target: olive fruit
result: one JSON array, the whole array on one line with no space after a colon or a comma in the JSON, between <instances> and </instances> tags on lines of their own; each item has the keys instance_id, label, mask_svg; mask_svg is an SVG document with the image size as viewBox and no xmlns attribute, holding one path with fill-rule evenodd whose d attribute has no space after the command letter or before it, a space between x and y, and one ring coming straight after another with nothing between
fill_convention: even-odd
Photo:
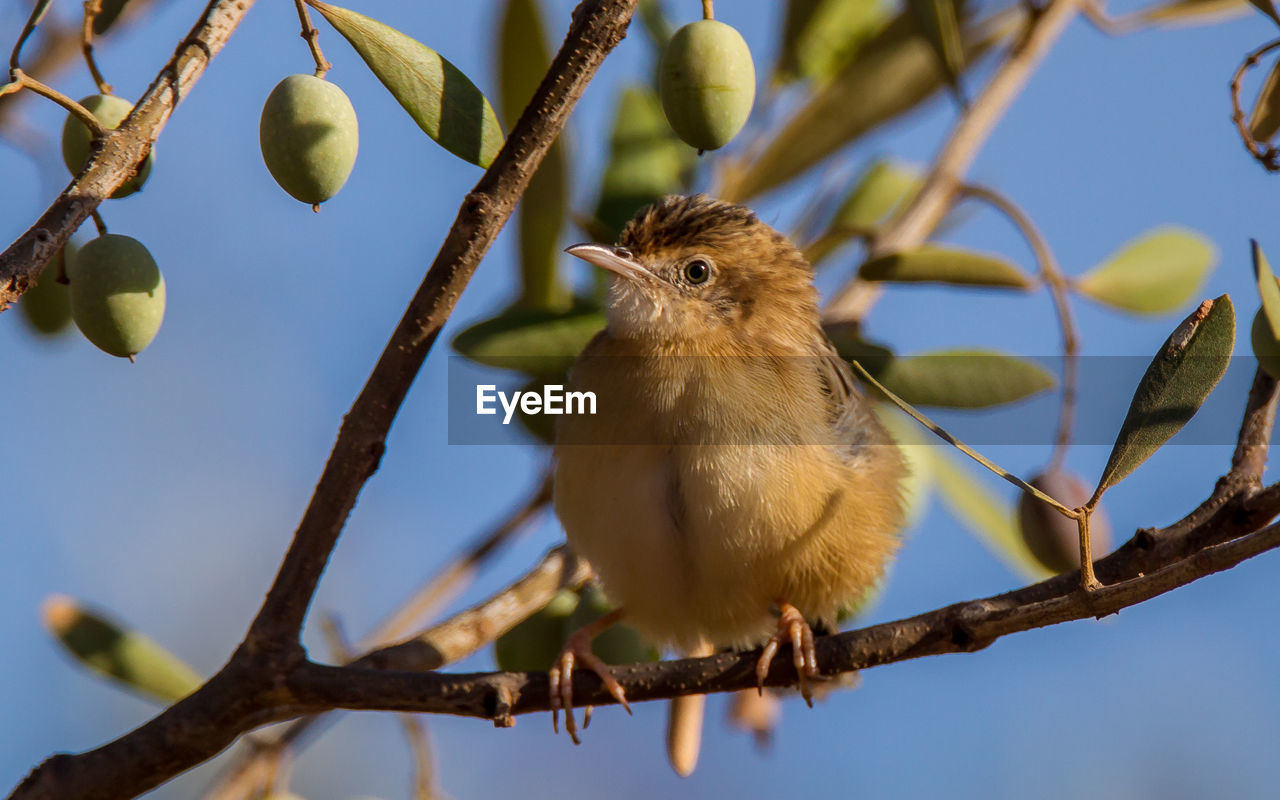
<instances>
[{"instance_id":1,"label":"olive fruit","mask_svg":"<svg viewBox=\"0 0 1280 800\"><path fill-rule=\"evenodd\" d=\"M1253 320L1251 328L1251 338L1252 348L1261 368L1273 377L1280 377L1280 344L1275 339L1263 309L1260 307Z\"/></svg>"},{"instance_id":2,"label":"olive fruit","mask_svg":"<svg viewBox=\"0 0 1280 800\"><path fill-rule=\"evenodd\" d=\"M92 135L88 128L73 114L69 114L63 126L61 146L64 163L73 176L79 174L89 156ZM95 94L78 101L97 118L104 128L116 129L133 109L133 105L121 98L113 95ZM112 193L111 198L120 198L130 195L142 188L150 173L154 160L154 147L135 174Z\"/></svg>"},{"instance_id":3,"label":"olive fruit","mask_svg":"<svg viewBox=\"0 0 1280 800\"><path fill-rule=\"evenodd\" d=\"M131 358L150 344L161 325L165 308L165 282L155 261L143 245L131 237L115 234L104 234L82 246L67 265L70 288L71 314L77 326L90 342L111 355Z\"/></svg>"},{"instance_id":4,"label":"olive fruit","mask_svg":"<svg viewBox=\"0 0 1280 800\"><path fill-rule=\"evenodd\" d=\"M1080 569L1079 532L1076 520L1065 516L1044 502L1024 492L1018 502L1018 523L1021 534L1032 555L1046 568L1056 574ZM1051 471L1033 477L1030 484L1069 508L1079 507L1088 502L1092 493L1078 477L1067 472ZM1100 507L1096 507L1090 518L1090 537L1092 554L1096 558L1110 551L1110 526Z\"/></svg>"},{"instance_id":5,"label":"olive fruit","mask_svg":"<svg viewBox=\"0 0 1280 800\"><path fill-rule=\"evenodd\" d=\"M755 90L755 72L750 50L742 37L733 27L718 21L705 19L684 26L673 35L663 54L659 69L659 88L664 112L671 127L682 140L700 150L715 150L727 144L745 124L753 105Z\"/></svg>"},{"instance_id":6,"label":"olive fruit","mask_svg":"<svg viewBox=\"0 0 1280 800\"><path fill-rule=\"evenodd\" d=\"M38 333L50 336L58 334L71 323L70 303L67 286L56 279L63 270L68 252L73 247L69 244L58 251L43 270L37 283L31 286L22 296L18 304L31 328Z\"/></svg>"},{"instance_id":7,"label":"olive fruit","mask_svg":"<svg viewBox=\"0 0 1280 800\"><path fill-rule=\"evenodd\" d=\"M358 124L354 108L345 93L336 85L311 75L296 74L287 77L274 88L265 102L260 119L260 144L264 162L276 182L290 195L305 203L317 205L333 197L345 183L354 165L358 148Z\"/></svg>"},{"instance_id":8,"label":"olive fruit","mask_svg":"<svg viewBox=\"0 0 1280 800\"><path fill-rule=\"evenodd\" d=\"M572 591L562 590L545 607L524 620L494 642L494 655L498 668L503 671L544 671L550 668L562 648L568 632L568 620L578 603L578 596Z\"/></svg>"},{"instance_id":9,"label":"olive fruit","mask_svg":"<svg viewBox=\"0 0 1280 800\"><path fill-rule=\"evenodd\" d=\"M635 629L625 624L615 624L593 639L592 650L594 654L609 664L625 664L657 660L659 655L654 647L645 641ZM578 605L568 620L568 631L571 633L611 611L614 607L597 587L591 586L582 592Z\"/></svg>"}]
</instances>

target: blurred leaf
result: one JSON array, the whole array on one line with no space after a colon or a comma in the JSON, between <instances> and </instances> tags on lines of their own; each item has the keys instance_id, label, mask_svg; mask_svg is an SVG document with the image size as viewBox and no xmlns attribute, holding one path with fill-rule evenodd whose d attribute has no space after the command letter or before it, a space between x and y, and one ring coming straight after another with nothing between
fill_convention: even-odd
<instances>
[{"instance_id":1,"label":"blurred leaf","mask_svg":"<svg viewBox=\"0 0 1280 800\"><path fill-rule=\"evenodd\" d=\"M1251 250L1254 273L1261 301L1262 311L1274 339L1280 340L1280 284L1273 272L1265 255L1256 241L1251 239Z\"/></svg>"},{"instance_id":2,"label":"blurred leaf","mask_svg":"<svg viewBox=\"0 0 1280 800\"><path fill-rule=\"evenodd\" d=\"M1077 290L1103 303L1135 313L1154 314L1175 310L1193 297L1203 284L1216 259L1214 248L1208 241L1193 231L1172 226L1149 232L1127 244L1120 250L1079 278L1074 285Z\"/></svg>"},{"instance_id":3,"label":"blurred leaf","mask_svg":"<svg viewBox=\"0 0 1280 800\"><path fill-rule=\"evenodd\" d=\"M888 254L864 263L857 274L864 280L902 282L932 282L959 285L1029 289L1035 286L1035 282L1012 264L1000 257L956 248L934 245L922 245L916 249Z\"/></svg>"},{"instance_id":4,"label":"blurred leaf","mask_svg":"<svg viewBox=\"0 0 1280 800\"><path fill-rule=\"evenodd\" d=\"M592 640L592 652L607 663L616 665L656 661L661 656L656 648L648 642L632 627L624 623L613 625ZM590 585L581 592L579 602L568 619L567 631L572 632L592 622L615 608L595 585Z\"/></svg>"},{"instance_id":5,"label":"blurred leaf","mask_svg":"<svg viewBox=\"0 0 1280 800\"><path fill-rule=\"evenodd\" d=\"M493 647L495 661L499 670L511 672L546 671L550 668L559 654L569 633L568 620L580 601L577 593L566 589L557 593L544 608L531 615L497 639Z\"/></svg>"},{"instance_id":6,"label":"blurred leaf","mask_svg":"<svg viewBox=\"0 0 1280 800\"><path fill-rule=\"evenodd\" d=\"M946 85L945 75L933 50L910 12L901 13L860 48L852 59L826 87L816 93L806 105L787 117L787 121L751 164L726 164L720 196L741 202L790 181L837 150L881 124L919 105ZM1024 11L1017 5L995 14L991 19L965 31L965 63L971 65L997 42L1019 29Z\"/></svg>"},{"instance_id":7,"label":"blurred leaf","mask_svg":"<svg viewBox=\"0 0 1280 800\"><path fill-rule=\"evenodd\" d=\"M535 377L552 378L565 374L573 361L586 345L605 325L604 314L593 307L579 307L566 312L514 307L495 317L465 329L454 338L452 345L457 352L471 360L487 366L516 370Z\"/></svg>"},{"instance_id":8,"label":"blurred leaf","mask_svg":"<svg viewBox=\"0 0 1280 800\"><path fill-rule=\"evenodd\" d=\"M1180 23L1191 24L1212 22L1237 16L1249 7L1247 0L1174 0L1172 2L1154 5L1122 18L1123 21L1132 18L1141 23Z\"/></svg>"},{"instance_id":9,"label":"blurred leaf","mask_svg":"<svg viewBox=\"0 0 1280 800\"><path fill-rule=\"evenodd\" d=\"M1040 580L1052 576L1031 554L1021 536L1016 524L1014 510L965 467L959 464L939 446L935 446L932 461L933 475L944 504L961 524L992 552L1015 571L1032 580Z\"/></svg>"},{"instance_id":10,"label":"blurred leaf","mask_svg":"<svg viewBox=\"0 0 1280 800\"><path fill-rule=\"evenodd\" d=\"M681 191L685 186L687 175L693 165L695 153L676 138L666 120L660 101L652 89L643 86L625 88L621 94L610 141L610 160L604 173L596 217L610 236L604 243L615 242L622 228L640 208L667 194Z\"/></svg>"},{"instance_id":11,"label":"blurred leaf","mask_svg":"<svg viewBox=\"0 0 1280 800\"><path fill-rule=\"evenodd\" d=\"M922 176L917 168L885 159L872 163L860 176L851 192L833 216L825 232L804 250L806 259L815 266L837 249L854 237L874 234L878 228L899 212L917 193L922 183Z\"/></svg>"},{"instance_id":12,"label":"blurred leaf","mask_svg":"<svg viewBox=\"0 0 1280 800\"><path fill-rule=\"evenodd\" d=\"M841 357L847 360L855 360L862 364L873 376L879 376L895 357L893 351L883 345L863 338L860 331L861 326L859 322L843 321L823 323L824 331Z\"/></svg>"},{"instance_id":13,"label":"blurred leaf","mask_svg":"<svg viewBox=\"0 0 1280 800\"><path fill-rule=\"evenodd\" d=\"M152 640L82 607L71 597L55 595L46 599L41 611L45 626L75 658L85 666L138 692L166 703L171 703L192 693L204 682L193 669Z\"/></svg>"},{"instance_id":14,"label":"blurred leaf","mask_svg":"<svg viewBox=\"0 0 1280 800\"><path fill-rule=\"evenodd\" d=\"M99 11L94 18L92 27L94 35L103 35L108 31L118 18L129 0L102 0Z\"/></svg>"},{"instance_id":15,"label":"blurred leaf","mask_svg":"<svg viewBox=\"0 0 1280 800\"><path fill-rule=\"evenodd\" d=\"M305 0L318 11L347 39L378 78L423 130L443 147L464 160L487 168L502 147L504 136L493 109L478 88L459 70L435 51L400 32L368 17L314 0Z\"/></svg>"},{"instance_id":16,"label":"blurred leaf","mask_svg":"<svg viewBox=\"0 0 1280 800\"><path fill-rule=\"evenodd\" d=\"M877 404L875 408L878 417L900 449L906 462L908 474L901 487L906 520L903 529L911 529L922 519L927 508L934 483L933 466L933 449L936 445L936 440L928 438L932 435L904 413L887 404Z\"/></svg>"},{"instance_id":17,"label":"blurred leaf","mask_svg":"<svg viewBox=\"0 0 1280 800\"><path fill-rule=\"evenodd\" d=\"M961 36L959 18L956 6L956 0L910 0L907 7L915 14L946 73L948 83L958 89L958 79L964 67L964 48Z\"/></svg>"},{"instance_id":18,"label":"blurred leaf","mask_svg":"<svg viewBox=\"0 0 1280 800\"><path fill-rule=\"evenodd\" d=\"M801 79L810 79L820 86L828 82L850 59L858 48L886 24L892 5L882 0L790 0L787 5L780 55L775 70L774 80L778 85Z\"/></svg>"},{"instance_id":19,"label":"blurred leaf","mask_svg":"<svg viewBox=\"0 0 1280 800\"><path fill-rule=\"evenodd\" d=\"M973 409L1012 403L1054 387L1055 377L1037 363L992 351L956 349L894 358L876 378L888 389L910 404L915 405Z\"/></svg>"},{"instance_id":20,"label":"blurred leaf","mask_svg":"<svg viewBox=\"0 0 1280 800\"><path fill-rule=\"evenodd\" d=\"M1260 142L1266 142L1272 139L1280 128L1280 60L1277 60L1268 74L1260 90L1248 122L1250 132L1254 139Z\"/></svg>"},{"instance_id":21,"label":"blurred leaf","mask_svg":"<svg viewBox=\"0 0 1280 800\"><path fill-rule=\"evenodd\" d=\"M637 11L637 15L640 19L646 33L655 51L655 55L659 57L676 30L675 26L671 23L664 10L661 0L640 0Z\"/></svg>"},{"instance_id":22,"label":"blurred leaf","mask_svg":"<svg viewBox=\"0 0 1280 800\"><path fill-rule=\"evenodd\" d=\"M571 304L572 296L559 277L557 268L560 258L560 239L566 220L568 206L567 169L562 136L551 146L519 203L517 223L519 237L522 284L521 303L530 307L563 310ZM546 41L545 27L537 0L506 0L501 20L497 45L500 107L508 125L513 125L532 97L551 62L551 53Z\"/></svg>"},{"instance_id":23,"label":"blurred leaf","mask_svg":"<svg viewBox=\"0 0 1280 800\"><path fill-rule=\"evenodd\" d=\"M1212 300L1206 300L1175 329L1152 361L1138 386L1098 486L1100 491L1116 484L1139 466L1191 419L1224 374L1234 348L1235 322L1233 306L1226 294Z\"/></svg>"},{"instance_id":24,"label":"blurred leaf","mask_svg":"<svg viewBox=\"0 0 1280 800\"><path fill-rule=\"evenodd\" d=\"M1249 0L1250 4L1269 17L1280 26L1280 14L1277 13L1277 9L1272 0Z\"/></svg>"}]
</instances>

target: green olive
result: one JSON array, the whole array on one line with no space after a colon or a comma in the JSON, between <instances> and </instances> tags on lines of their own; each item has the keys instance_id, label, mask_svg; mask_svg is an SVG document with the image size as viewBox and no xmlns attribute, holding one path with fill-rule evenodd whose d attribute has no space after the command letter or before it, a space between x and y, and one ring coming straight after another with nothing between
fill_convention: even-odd
<instances>
[{"instance_id":1,"label":"green olive","mask_svg":"<svg viewBox=\"0 0 1280 800\"><path fill-rule=\"evenodd\" d=\"M751 112L755 91L755 72L750 50L741 35L731 26L715 20L701 20L682 27L674 34L662 56L659 72L659 86L663 109L674 132L687 143L701 150L713 150L724 146L741 130Z\"/></svg>"},{"instance_id":2,"label":"green olive","mask_svg":"<svg viewBox=\"0 0 1280 800\"><path fill-rule=\"evenodd\" d=\"M22 296L18 304L31 328L38 333L49 336L55 335L63 331L71 322L70 303L67 286L56 279L63 270L68 248L74 253L73 245L68 244L57 253L44 268L37 283L30 287Z\"/></svg>"},{"instance_id":3,"label":"green olive","mask_svg":"<svg viewBox=\"0 0 1280 800\"><path fill-rule=\"evenodd\" d=\"M495 641L494 654L498 668L503 671L545 671L550 667L559 654L568 633L568 621L578 602L577 594L568 590L562 590L544 608L527 618Z\"/></svg>"},{"instance_id":4,"label":"green olive","mask_svg":"<svg viewBox=\"0 0 1280 800\"><path fill-rule=\"evenodd\" d=\"M1280 376L1280 343L1276 340L1263 311L1260 307L1253 320L1251 328L1251 338L1252 348L1261 368L1274 378Z\"/></svg>"},{"instance_id":5,"label":"green olive","mask_svg":"<svg viewBox=\"0 0 1280 800\"><path fill-rule=\"evenodd\" d=\"M286 78L273 89L264 105L260 121L260 144L264 162L276 182L293 197L305 203L316 205L333 197L345 183L353 168L358 150L358 124L354 108L345 93L336 85L311 75L297 74Z\"/></svg>"},{"instance_id":6,"label":"green olive","mask_svg":"<svg viewBox=\"0 0 1280 800\"><path fill-rule=\"evenodd\" d=\"M67 265L70 288L71 315L78 328L93 344L111 355L131 358L149 345L162 325L166 300L164 279L155 261L143 245L131 237L114 234L105 234L81 246Z\"/></svg>"},{"instance_id":7,"label":"green olive","mask_svg":"<svg viewBox=\"0 0 1280 800\"><path fill-rule=\"evenodd\" d=\"M92 137L88 128L74 114L69 114L63 126L61 146L64 163L73 176L78 175L88 158ZM107 129L116 129L133 110L133 105L121 98L112 95L94 94L78 101ZM147 180L154 162L154 148L152 148L135 175L122 184L110 197L121 198L140 190Z\"/></svg>"},{"instance_id":8,"label":"green olive","mask_svg":"<svg viewBox=\"0 0 1280 800\"><path fill-rule=\"evenodd\" d=\"M1032 555L1047 569L1055 573L1072 571L1080 568L1079 531L1076 521L1063 515L1044 502L1024 492L1018 502L1018 519L1020 532ZM1029 483L1069 508L1081 507L1090 499L1092 493L1078 477L1067 472L1053 471L1035 476ZM1095 559L1110 551L1110 526L1100 507L1096 507L1090 518L1091 551Z\"/></svg>"},{"instance_id":9,"label":"green olive","mask_svg":"<svg viewBox=\"0 0 1280 800\"><path fill-rule=\"evenodd\" d=\"M594 654L609 664L626 664L657 660L659 655L656 649L642 638L634 628L624 624L615 624L593 639L592 648ZM614 607L599 589L593 586L583 591L579 602L568 622L568 630L572 632L611 611Z\"/></svg>"}]
</instances>

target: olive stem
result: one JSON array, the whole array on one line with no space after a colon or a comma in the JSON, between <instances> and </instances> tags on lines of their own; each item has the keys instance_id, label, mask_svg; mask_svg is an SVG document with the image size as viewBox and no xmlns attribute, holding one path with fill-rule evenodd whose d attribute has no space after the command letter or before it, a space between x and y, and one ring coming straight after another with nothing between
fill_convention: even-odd
<instances>
[{"instance_id":1,"label":"olive stem","mask_svg":"<svg viewBox=\"0 0 1280 800\"><path fill-rule=\"evenodd\" d=\"M112 94L112 86L106 82L96 63L93 51L93 24L96 17L101 11L101 0L87 0L84 4L84 15L81 36L81 48L91 75L100 93L105 94Z\"/></svg>"},{"instance_id":2,"label":"olive stem","mask_svg":"<svg viewBox=\"0 0 1280 800\"><path fill-rule=\"evenodd\" d=\"M303 0L295 0L295 4L298 14L301 26L300 36L307 42L316 65L314 76L322 79L332 67L331 63L326 60L318 43L318 31L312 23ZM318 207L313 209L318 212Z\"/></svg>"},{"instance_id":3,"label":"olive stem","mask_svg":"<svg viewBox=\"0 0 1280 800\"><path fill-rule=\"evenodd\" d=\"M714 20L714 0L702 0L702 8L703 18L706 20Z\"/></svg>"},{"instance_id":4,"label":"olive stem","mask_svg":"<svg viewBox=\"0 0 1280 800\"><path fill-rule=\"evenodd\" d=\"M11 68L12 82L0 90L0 95L9 93L17 90L9 88L16 84L19 88L27 88L42 96L54 101L74 115L90 130L91 135L94 140L99 140L107 135L107 131L96 117L87 108L63 94L24 73L20 68Z\"/></svg>"},{"instance_id":5,"label":"olive stem","mask_svg":"<svg viewBox=\"0 0 1280 800\"><path fill-rule=\"evenodd\" d=\"M94 209L91 213L91 217L100 236L105 235L109 232L105 221L98 210Z\"/></svg>"}]
</instances>

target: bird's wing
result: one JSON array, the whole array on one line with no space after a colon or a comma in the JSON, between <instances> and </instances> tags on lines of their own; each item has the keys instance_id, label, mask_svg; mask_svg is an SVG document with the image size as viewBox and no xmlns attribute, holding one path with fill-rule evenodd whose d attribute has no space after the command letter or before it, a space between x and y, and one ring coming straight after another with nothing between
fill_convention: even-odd
<instances>
[{"instance_id":1,"label":"bird's wing","mask_svg":"<svg viewBox=\"0 0 1280 800\"><path fill-rule=\"evenodd\" d=\"M890 439L856 384L851 367L837 352L833 344L823 335L821 339L820 351L814 362L826 391L833 443L855 452L865 445L886 443Z\"/></svg>"}]
</instances>

